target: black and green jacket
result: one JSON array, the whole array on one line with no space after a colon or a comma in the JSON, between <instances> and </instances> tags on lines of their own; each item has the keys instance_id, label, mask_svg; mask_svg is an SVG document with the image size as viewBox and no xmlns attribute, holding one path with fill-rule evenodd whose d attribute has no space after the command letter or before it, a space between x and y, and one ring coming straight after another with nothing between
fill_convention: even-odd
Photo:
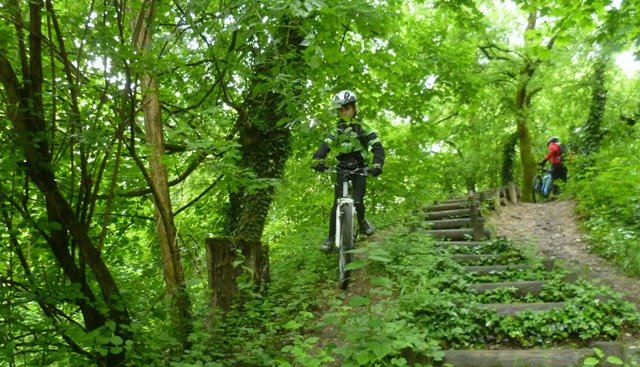
<instances>
[{"instance_id":1,"label":"black and green jacket","mask_svg":"<svg viewBox=\"0 0 640 367\"><path fill-rule=\"evenodd\" d=\"M367 154L370 150L373 154L373 164L384 165L385 155L383 146L375 131L370 130L357 119L355 122L347 123L343 121L339 122L337 128L333 133L327 134L326 138L320 145L313 156L314 160L324 160L331 150L335 150L337 154L338 165L344 168L357 167L365 167L367 164Z\"/></svg>"}]
</instances>

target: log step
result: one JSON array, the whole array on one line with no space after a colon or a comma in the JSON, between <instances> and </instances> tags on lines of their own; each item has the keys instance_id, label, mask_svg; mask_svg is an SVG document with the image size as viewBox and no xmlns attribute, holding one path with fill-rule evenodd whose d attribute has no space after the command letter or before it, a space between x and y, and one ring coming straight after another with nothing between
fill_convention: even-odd
<instances>
[{"instance_id":1,"label":"log step","mask_svg":"<svg viewBox=\"0 0 640 367\"><path fill-rule=\"evenodd\" d=\"M464 266L463 269L468 272L473 273L480 275L485 275L495 273L502 272L513 269L522 270L527 270L533 267L529 264L517 264L513 265L503 265L481 266ZM543 266L546 271L552 271L555 265L555 260L543 260Z\"/></svg>"},{"instance_id":2,"label":"log step","mask_svg":"<svg viewBox=\"0 0 640 367\"><path fill-rule=\"evenodd\" d=\"M425 212L432 212L450 210L464 209L469 207L469 205L468 201L464 202L452 202L439 204L435 204L427 206L424 209Z\"/></svg>"},{"instance_id":3,"label":"log step","mask_svg":"<svg viewBox=\"0 0 640 367\"><path fill-rule=\"evenodd\" d=\"M476 261L499 260L508 260L508 258L503 255L499 254L455 254L450 257L455 261L461 262Z\"/></svg>"},{"instance_id":4,"label":"log step","mask_svg":"<svg viewBox=\"0 0 640 367\"><path fill-rule=\"evenodd\" d=\"M531 269L531 265L527 264L517 264L513 265L503 265L481 266L463 266L464 271L475 274L480 275L485 275L502 272L513 269L516 270L526 270Z\"/></svg>"},{"instance_id":5,"label":"log step","mask_svg":"<svg viewBox=\"0 0 640 367\"><path fill-rule=\"evenodd\" d=\"M514 315L524 311L540 312L559 309L563 308L566 302L542 302L540 303L518 303L504 304L500 303L486 304L479 305L479 308L487 310L493 311L502 316Z\"/></svg>"},{"instance_id":6,"label":"log step","mask_svg":"<svg viewBox=\"0 0 640 367\"><path fill-rule=\"evenodd\" d=\"M574 367L579 367L583 366L583 361L589 357L596 357L593 348L587 348L571 349L563 348L561 349L540 349L518 350L449 350L445 351L445 358L436 365L441 366L448 364L457 367ZM623 360L627 357L625 352L625 348L621 343L613 342L597 342L592 346L599 349L607 356L614 356ZM598 366L612 366L614 365L604 362ZM428 362L426 361L415 361L418 362Z\"/></svg>"},{"instance_id":7,"label":"log step","mask_svg":"<svg viewBox=\"0 0 640 367\"><path fill-rule=\"evenodd\" d=\"M437 243L436 241L436 246L443 247L463 247L471 249L488 245L490 243L486 241L438 241Z\"/></svg>"},{"instance_id":8,"label":"log step","mask_svg":"<svg viewBox=\"0 0 640 367\"><path fill-rule=\"evenodd\" d=\"M437 230L430 230L426 231L426 233L437 239L463 240L473 239L473 229L439 229ZM488 238L491 236L491 232L487 229L483 229L483 233L486 238Z\"/></svg>"},{"instance_id":9,"label":"log step","mask_svg":"<svg viewBox=\"0 0 640 367\"><path fill-rule=\"evenodd\" d=\"M527 296L525 295L530 294L536 294L540 293L545 283L544 281L516 281L512 282L488 283L483 283L473 284L469 285L469 289L474 292L479 293L483 293L491 291L496 289L511 288L515 288L514 294L519 297Z\"/></svg>"},{"instance_id":10,"label":"log step","mask_svg":"<svg viewBox=\"0 0 640 367\"><path fill-rule=\"evenodd\" d=\"M426 224L432 229L457 229L467 227L471 227L472 223L470 218L456 218L452 219L445 219L429 221ZM483 225L485 221L484 218L478 218L478 222Z\"/></svg>"},{"instance_id":11,"label":"log step","mask_svg":"<svg viewBox=\"0 0 640 367\"><path fill-rule=\"evenodd\" d=\"M523 297L529 294L539 294L546 283L545 281L514 281L512 282L486 283L469 284L469 289L474 292L478 293L482 293L497 289L508 288L515 288L514 296ZM563 277L563 281L569 283L574 283L577 279L577 273L570 273Z\"/></svg>"},{"instance_id":12,"label":"log step","mask_svg":"<svg viewBox=\"0 0 640 367\"><path fill-rule=\"evenodd\" d=\"M457 198L452 198L444 202L445 203L459 203L468 202L469 200L469 198L467 197L459 197Z\"/></svg>"},{"instance_id":13,"label":"log step","mask_svg":"<svg viewBox=\"0 0 640 367\"><path fill-rule=\"evenodd\" d=\"M431 220L435 220L451 218L458 218L463 217L467 218L470 217L470 209L456 209L454 210L446 210L434 212L427 212L425 218L427 221ZM477 210L479 217L480 215L480 210Z\"/></svg>"}]
</instances>

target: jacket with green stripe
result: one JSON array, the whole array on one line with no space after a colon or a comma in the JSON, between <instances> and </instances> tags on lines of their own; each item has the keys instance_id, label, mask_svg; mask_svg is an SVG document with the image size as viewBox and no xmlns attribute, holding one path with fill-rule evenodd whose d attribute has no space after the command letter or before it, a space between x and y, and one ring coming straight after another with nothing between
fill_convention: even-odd
<instances>
[{"instance_id":1,"label":"jacket with green stripe","mask_svg":"<svg viewBox=\"0 0 640 367\"><path fill-rule=\"evenodd\" d=\"M383 146L375 131L370 129L357 120L354 122L348 123L341 120L338 124L337 129L333 132L327 135L316 151L313 156L313 160L324 160L330 151L334 150L337 154L338 165L343 168L358 167L364 167L367 163L367 154L369 150L373 153L373 164L384 165L385 155Z\"/></svg>"}]
</instances>

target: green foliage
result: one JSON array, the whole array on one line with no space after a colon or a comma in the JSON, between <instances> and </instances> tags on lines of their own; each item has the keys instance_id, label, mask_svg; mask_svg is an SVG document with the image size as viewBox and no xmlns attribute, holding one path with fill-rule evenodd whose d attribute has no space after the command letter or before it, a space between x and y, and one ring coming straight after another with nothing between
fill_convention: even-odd
<instances>
[{"instance_id":1,"label":"green foliage","mask_svg":"<svg viewBox=\"0 0 640 367\"><path fill-rule=\"evenodd\" d=\"M591 108L593 55L628 48L640 30L634 2L624 1L618 12L599 2L577 5L567 2L544 4L540 28L527 34L527 47L510 39L531 3L516 2L521 8L504 13L498 2L407 1L191 1L159 4L150 47L143 53L134 52L132 25L144 2L132 1L125 10L115 3L53 2L54 11L43 11L43 112L46 128L37 138L51 147L53 181L122 292L117 307L131 314L131 325L96 324L83 313L89 306L108 318L103 290L72 239L52 248L50 237L69 234L45 203L46 194L25 176L23 148L10 113L15 92L8 83L10 66L20 83L28 83L29 45L30 1L16 1L25 22L19 23L13 3L0 5L0 117L0 247L0 365L92 365L106 354L125 351L128 365L220 366L235 365L411 364L412 352L437 361L446 347L469 347L497 337L487 331L487 322L500 326L502 341L538 346L541 334L552 343L567 334L588 338L601 334L614 338L612 329L633 321L633 313L616 303L592 304L587 299L601 293L582 283L572 286L551 283L537 300L583 299L586 306L549 315L529 315L505 321L470 307L484 301L516 302L509 290L476 297L465 294L468 283L506 279L542 279L547 275L539 269L476 277L466 274L420 232L420 205L461 193L468 187L492 188L523 170L516 161L509 172L502 171L514 156L514 89L527 57L542 61L530 85L536 92L527 111L537 157L544 155L547 135L578 136ZM629 273L640 274L638 107L638 78L622 78L613 64L607 64L603 80L607 95L605 109L597 111L605 137L591 161L579 156L570 165L572 179L565 190L576 195L594 250L619 262ZM368 179L367 215L385 238L358 251L357 272L371 275L372 291L347 300L335 291L334 260L315 250L324 238L333 190L331 177L315 175L309 168L310 157L323 135L336 124L335 112L326 108L331 94L342 88L354 89L360 97L359 114L379 134L388 154L383 176ZM223 233L230 194L243 188L250 194L263 190L275 190L262 240L269 247L272 283L266 294L255 294L246 277L241 279L245 303L222 318L210 315L204 240ZM192 300L194 331L189 349L182 353L171 326L172 305L167 300L162 271L163 259L157 246L155 213L147 181L135 158L145 166L150 149L146 144L140 111L140 76L147 71L158 79L171 195L187 289ZM236 139L242 126L239 116L246 107L278 113L262 116L255 126L291 132L290 139L278 139L266 149ZM282 179L263 178L258 170L277 171L270 160L240 166L243 143L252 154L290 154ZM339 333L341 345L318 345L317 330L333 325ZM294 33L302 35L302 60L291 50L280 49ZM506 242L495 241L477 253L518 252ZM533 330L547 320L566 321L568 329ZM280 97L274 107L256 97L271 93ZM597 34L603 48L591 46L595 25L604 24ZM85 289L68 275L74 271L86 282ZM553 36L557 46L550 50L540 45ZM132 333L130 340L115 333L118 326ZM597 306L617 315L605 321ZM69 253L69 263L61 264L60 252ZM54 30L54 15L61 29Z\"/></svg>"},{"instance_id":2,"label":"green foliage","mask_svg":"<svg viewBox=\"0 0 640 367\"><path fill-rule=\"evenodd\" d=\"M582 366L585 367L597 366L607 362L609 365L620 366L637 366L637 363L633 362L632 363L628 363L615 356L607 356L603 351L594 346L593 351L594 356L586 358L583 362Z\"/></svg>"},{"instance_id":3,"label":"green foliage","mask_svg":"<svg viewBox=\"0 0 640 367\"><path fill-rule=\"evenodd\" d=\"M578 210L586 216L584 224L590 235L591 248L606 257L614 259L628 272L632 274L640 274L640 260L637 255L640 235L640 228L638 219L640 214L640 188L638 184L640 176L640 148L637 143L638 129L619 126L617 130L626 130L625 134L619 139L610 141L601 151L593 155L593 160L589 159L591 166L581 165L582 159L577 159L575 166L582 167L580 180L570 184L569 189L574 191L580 200Z\"/></svg>"}]
</instances>

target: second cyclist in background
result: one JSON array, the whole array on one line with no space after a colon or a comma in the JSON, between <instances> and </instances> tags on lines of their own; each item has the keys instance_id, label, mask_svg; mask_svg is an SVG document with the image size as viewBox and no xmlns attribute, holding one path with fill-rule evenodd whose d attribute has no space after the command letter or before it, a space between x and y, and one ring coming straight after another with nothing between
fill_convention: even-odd
<instances>
[{"instance_id":1,"label":"second cyclist in background","mask_svg":"<svg viewBox=\"0 0 640 367\"><path fill-rule=\"evenodd\" d=\"M338 162L333 206L330 213L329 233L328 237L320 247L321 251L327 252L331 251L335 240L334 236L336 225L336 201L342 194L342 182L347 179L346 175L340 172L340 169L350 170L367 167L366 156L369 149L373 154L373 162L371 175L376 176L381 175L385 157L384 148L376 132L371 130L357 118L357 97L355 93L349 90L343 90L334 95L331 106L336 109L338 117L337 125L334 131L326 135L325 139L319 146L313 156L314 162L312 168L319 172L323 172L330 168L323 162L331 150L337 153L336 157ZM366 176L357 175L352 177L353 187L353 197L356 210L360 233L370 237L374 233L374 229L366 219L365 214L364 198L366 189Z\"/></svg>"},{"instance_id":2,"label":"second cyclist in background","mask_svg":"<svg viewBox=\"0 0 640 367\"><path fill-rule=\"evenodd\" d=\"M559 193L559 189L556 184L557 180L562 180L560 181L566 182L567 178L567 171L563 161L563 150L565 150L558 137L553 136L548 140L547 144L548 148L548 152L544 159L538 164L543 167L548 159L551 164L551 175L553 183L553 187L552 192L557 195Z\"/></svg>"}]
</instances>

